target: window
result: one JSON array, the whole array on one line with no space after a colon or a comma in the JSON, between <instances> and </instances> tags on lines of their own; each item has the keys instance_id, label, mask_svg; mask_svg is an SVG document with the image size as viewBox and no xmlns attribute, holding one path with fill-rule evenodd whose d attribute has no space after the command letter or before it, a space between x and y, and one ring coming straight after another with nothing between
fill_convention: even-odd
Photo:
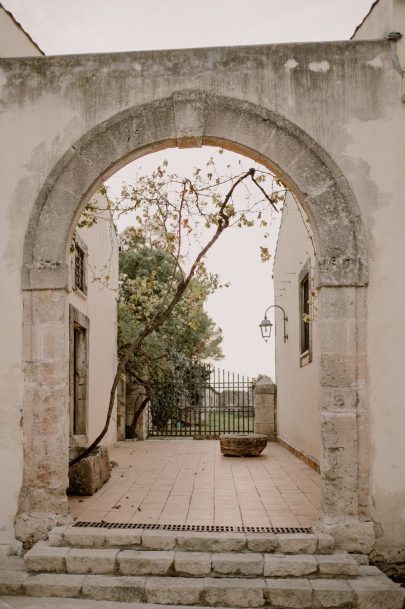
<instances>
[{"instance_id":1,"label":"window","mask_svg":"<svg viewBox=\"0 0 405 609\"><path fill-rule=\"evenodd\" d=\"M310 266L309 260L302 270L299 276L299 314L300 334L299 339L300 365L303 366L310 363L312 359L312 335L311 308L310 299L311 295Z\"/></svg>"},{"instance_id":2,"label":"window","mask_svg":"<svg viewBox=\"0 0 405 609\"><path fill-rule=\"evenodd\" d=\"M89 321L87 317L81 313L74 307L70 304L70 391L70 434L71 440L75 446L81 436L84 440L87 433L88 401L88 341Z\"/></svg>"},{"instance_id":3,"label":"window","mask_svg":"<svg viewBox=\"0 0 405 609\"><path fill-rule=\"evenodd\" d=\"M74 259L74 278L75 288L80 290L85 293L86 292L85 269L85 253L83 249L75 242Z\"/></svg>"},{"instance_id":4,"label":"window","mask_svg":"<svg viewBox=\"0 0 405 609\"><path fill-rule=\"evenodd\" d=\"M87 382L86 331L83 327L75 324L73 332L73 387L73 396L72 431L73 435L84 435L86 432L86 410Z\"/></svg>"},{"instance_id":5,"label":"window","mask_svg":"<svg viewBox=\"0 0 405 609\"><path fill-rule=\"evenodd\" d=\"M301 354L302 354L310 350L310 330L309 317L310 313L309 296L309 277L307 273L304 278L301 282Z\"/></svg>"}]
</instances>

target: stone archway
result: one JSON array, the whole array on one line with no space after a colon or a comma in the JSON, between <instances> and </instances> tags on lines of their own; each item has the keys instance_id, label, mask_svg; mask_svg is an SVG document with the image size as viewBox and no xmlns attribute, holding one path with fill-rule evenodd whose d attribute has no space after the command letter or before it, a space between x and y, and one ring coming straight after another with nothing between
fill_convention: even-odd
<instances>
[{"instance_id":1,"label":"stone archway","mask_svg":"<svg viewBox=\"0 0 405 609\"><path fill-rule=\"evenodd\" d=\"M204 145L219 145L257 160L275 171L298 197L312 223L318 251L317 283L319 287L320 365L319 402L321 421L322 526L333 531L342 547L363 548L371 542L371 525L368 521L368 471L367 388L365 372L366 347L363 328L366 317L367 258L364 235L357 204L345 178L327 153L304 132L278 114L240 100L192 91L185 91L123 111L93 128L64 154L46 180L35 203L25 241L23 274L25 350L24 447L24 475L17 526L17 534L24 539L67 517L68 408L67 253L73 230L83 208L98 185L122 166L140 156L169 147L196 147Z\"/></svg>"}]
</instances>

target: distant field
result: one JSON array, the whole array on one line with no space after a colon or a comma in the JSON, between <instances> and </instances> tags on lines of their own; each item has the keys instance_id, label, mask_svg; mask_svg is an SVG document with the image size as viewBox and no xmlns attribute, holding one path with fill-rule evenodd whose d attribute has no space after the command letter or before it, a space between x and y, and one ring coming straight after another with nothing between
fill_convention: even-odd
<instances>
[{"instance_id":1,"label":"distant field","mask_svg":"<svg viewBox=\"0 0 405 609\"><path fill-rule=\"evenodd\" d=\"M182 424L172 425L168 424L166 428L151 433L151 435L158 435L162 436L167 435L190 436L197 435L216 435L220 433L233 432L233 433L254 432L254 416L243 415L238 412L229 412L211 412L207 413L205 420L201 420L201 425L195 422L191 424Z\"/></svg>"},{"instance_id":2,"label":"distant field","mask_svg":"<svg viewBox=\"0 0 405 609\"><path fill-rule=\"evenodd\" d=\"M202 423L201 428L205 428L206 431L231 432L253 431L254 425L254 416L243 416L239 413L215 412L210 412L205 422Z\"/></svg>"}]
</instances>

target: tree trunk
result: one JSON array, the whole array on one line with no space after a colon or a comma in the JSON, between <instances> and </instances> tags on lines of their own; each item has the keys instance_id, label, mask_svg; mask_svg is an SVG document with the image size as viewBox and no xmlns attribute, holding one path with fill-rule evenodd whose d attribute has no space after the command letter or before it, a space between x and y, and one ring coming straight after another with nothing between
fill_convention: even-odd
<instances>
[{"instance_id":1,"label":"tree trunk","mask_svg":"<svg viewBox=\"0 0 405 609\"><path fill-rule=\"evenodd\" d=\"M128 426L129 429L132 435L131 434L130 438L135 438L136 434L136 427L139 419L141 415L145 409L149 401L149 395L146 395L141 404L134 412L133 419L130 426Z\"/></svg>"},{"instance_id":2,"label":"tree trunk","mask_svg":"<svg viewBox=\"0 0 405 609\"><path fill-rule=\"evenodd\" d=\"M80 454L75 458L69 462L69 466L73 466L89 455L96 448L107 433L111 419L115 401L116 390L121 376L125 371L131 356L139 350L145 338L151 334L165 322L182 298L193 277L200 263L210 249L216 242L222 233L229 227L231 218L226 209L237 186L250 176L254 180L255 169L252 168L243 174L234 182L224 198L218 210L218 221L216 231L212 237L200 251L196 257L187 276L179 283L172 299L165 309L146 325L142 331L130 344L124 357L119 363L110 392L110 396L105 425L100 433L92 443Z\"/></svg>"}]
</instances>

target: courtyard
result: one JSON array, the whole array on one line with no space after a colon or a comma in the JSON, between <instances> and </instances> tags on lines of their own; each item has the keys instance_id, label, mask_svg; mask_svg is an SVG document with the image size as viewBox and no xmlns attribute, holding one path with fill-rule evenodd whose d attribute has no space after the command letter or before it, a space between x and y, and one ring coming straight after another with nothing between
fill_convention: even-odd
<instances>
[{"instance_id":1,"label":"courtyard","mask_svg":"<svg viewBox=\"0 0 405 609\"><path fill-rule=\"evenodd\" d=\"M185 525L268 527L307 527L320 517L320 475L278 443L270 443L259 458L234 458L221 456L218 441L211 440L173 439L162 439L139 442L120 442L110 453L110 459L117 464L112 470L111 480L92 497L69 497L69 503L71 515L81 521L96 522Z\"/></svg>"}]
</instances>

